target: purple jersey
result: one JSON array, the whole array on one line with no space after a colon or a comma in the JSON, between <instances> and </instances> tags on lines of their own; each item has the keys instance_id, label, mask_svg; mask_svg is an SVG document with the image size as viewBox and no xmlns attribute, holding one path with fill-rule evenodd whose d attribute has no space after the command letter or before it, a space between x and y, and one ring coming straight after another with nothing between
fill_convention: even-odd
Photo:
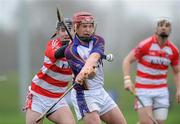
<instances>
[{"instance_id":1,"label":"purple jersey","mask_svg":"<svg viewBox=\"0 0 180 124\"><path fill-rule=\"evenodd\" d=\"M76 77L81 70L84 65L86 60L87 60L90 55L90 54L95 52L100 54L102 57L104 54L104 39L99 36L95 35L94 35L90 38L92 39L88 44L81 41L80 41L78 37L76 35L72 43L66 48L65 53L66 59L68 60L70 67L71 67L75 77ZM102 86L103 82L103 77L102 64L102 60L101 60L96 64L98 64L97 73L95 77L93 79L88 79L87 82L88 88L97 88L97 86ZM77 85L78 89L84 89L83 86L79 85ZM91 85L91 81L93 80L94 84L93 85ZM97 85L94 85L96 84L97 82Z\"/></svg>"}]
</instances>

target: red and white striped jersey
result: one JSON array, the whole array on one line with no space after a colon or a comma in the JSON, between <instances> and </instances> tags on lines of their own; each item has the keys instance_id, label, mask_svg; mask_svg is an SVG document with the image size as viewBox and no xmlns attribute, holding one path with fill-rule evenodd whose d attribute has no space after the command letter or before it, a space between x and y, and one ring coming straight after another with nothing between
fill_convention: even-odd
<instances>
[{"instance_id":1,"label":"red and white striped jersey","mask_svg":"<svg viewBox=\"0 0 180 124\"><path fill-rule=\"evenodd\" d=\"M166 41L166 43L162 46L161 47L157 41L157 38L154 34L153 36L139 43L138 45L133 51L137 60L137 72L135 82L135 87L138 88L158 88L167 87L167 74L169 65L174 66L178 65L179 61L179 51L177 47L170 41Z\"/></svg>"},{"instance_id":2,"label":"red and white striped jersey","mask_svg":"<svg viewBox=\"0 0 180 124\"><path fill-rule=\"evenodd\" d=\"M44 59L43 66L37 74L36 74L32 80L31 89L32 93L36 94L40 94L40 95L52 98L57 98L61 96L66 90L68 85L68 82L72 80L72 73L67 61L66 58L58 59L55 58L54 55L57 49L61 47L62 45L62 41L61 43L60 38L56 38L58 39L51 40L48 42L47 47L45 53Z\"/></svg>"}]
</instances>

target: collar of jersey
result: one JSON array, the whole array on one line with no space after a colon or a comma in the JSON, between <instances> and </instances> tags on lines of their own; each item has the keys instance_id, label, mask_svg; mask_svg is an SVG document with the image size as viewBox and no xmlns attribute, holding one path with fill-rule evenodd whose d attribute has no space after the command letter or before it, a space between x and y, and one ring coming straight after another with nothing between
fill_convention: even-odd
<instances>
[{"instance_id":1,"label":"collar of jersey","mask_svg":"<svg viewBox=\"0 0 180 124\"><path fill-rule=\"evenodd\" d=\"M152 39L153 37L153 42L158 44L160 47L159 41L158 43L157 37L158 36L154 35L153 35ZM169 40L165 41L167 42L161 47L168 46L169 46Z\"/></svg>"},{"instance_id":2,"label":"collar of jersey","mask_svg":"<svg viewBox=\"0 0 180 124\"><path fill-rule=\"evenodd\" d=\"M76 34L74 40L74 45L79 46L77 45L81 45L85 47L89 48L89 43L86 43L80 40ZM93 39L93 38L92 37L92 39ZM90 42L91 42L91 41L90 40Z\"/></svg>"}]
</instances>

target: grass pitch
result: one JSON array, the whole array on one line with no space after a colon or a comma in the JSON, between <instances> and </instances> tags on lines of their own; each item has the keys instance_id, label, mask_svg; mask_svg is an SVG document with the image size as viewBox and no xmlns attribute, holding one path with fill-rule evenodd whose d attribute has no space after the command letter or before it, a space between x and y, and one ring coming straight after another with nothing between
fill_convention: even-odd
<instances>
[{"instance_id":1,"label":"grass pitch","mask_svg":"<svg viewBox=\"0 0 180 124\"><path fill-rule=\"evenodd\" d=\"M8 80L0 82L0 124L25 124L25 117L23 112L22 111L22 106L20 106L19 93L18 80L17 75L13 74L15 75L8 75ZM115 95L116 100L120 108L124 114L126 119L127 119L128 124L136 124L137 120L137 115L133 108L134 98L133 96L123 89L123 82L120 72L112 72L115 74L110 74L105 73L105 89L113 91ZM174 83L169 83L169 85L171 93L171 105L170 107L168 119L167 118L166 124L180 124L180 115L179 117L180 109L180 105L178 105L175 101L175 88ZM46 119L45 119L44 124L53 124ZM172 76L169 76L169 82L172 82ZM81 122L77 122L77 124L84 124ZM102 124L104 124L103 121Z\"/></svg>"}]
</instances>

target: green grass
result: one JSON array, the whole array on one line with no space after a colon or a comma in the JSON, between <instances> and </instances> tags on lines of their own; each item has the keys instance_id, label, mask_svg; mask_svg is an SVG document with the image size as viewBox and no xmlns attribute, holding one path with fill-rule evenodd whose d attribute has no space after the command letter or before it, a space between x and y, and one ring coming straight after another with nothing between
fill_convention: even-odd
<instances>
[{"instance_id":1,"label":"green grass","mask_svg":"<svg viewBox=\"0 0 180 124\"><path fill-rule=\"evenodd\" d=\"M20 102L18 94L19 94L18 81L18 79L16 75L8 75L8 80L6 81L1 81L0 84L0 124L25 124L25 117L23 111L22 113L21 107L19 104ZM118 97L117 102L120 108L124 114L128 122L128 124L135 124L137 121L137 115L133 108L134 99L133 96L123 89L123 82L122 77L120 72L113 73L115 74L105 74L105 88L108 90L112 89L116 92ZM178 105L175 101L174 95L175 93L175 87L173 83L169 83L171 91L173 91L171 95L172 96L171 100L172 104L170 108L168 119L165 124L180 124L180 115L179 117L180 109L180 105ZM44 124L53 124L46 119L45 119ZM170 75L169 80L169 82L172 82L172 78ZM78 122L77 124L83 124L82 122Z\"/></svg>"}]
</instances>

